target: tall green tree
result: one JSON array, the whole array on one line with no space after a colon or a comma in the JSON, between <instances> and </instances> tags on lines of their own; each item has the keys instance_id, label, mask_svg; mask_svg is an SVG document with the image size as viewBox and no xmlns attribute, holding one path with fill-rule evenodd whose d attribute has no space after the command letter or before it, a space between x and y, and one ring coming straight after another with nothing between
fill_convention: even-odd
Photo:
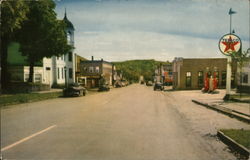
<instances>
[{"instance_id":1,"label":"tall green tree","mask_svg":"<svg viewBox=\"0 0 250 160\"><path fill-rule=\"evenodd\" d=\"M11 41L15 40L16 31L20 29L23 21L27 18L26 14L29 12L28 7L24 1L22 0L16 0L14 1L2 1L0 2L1 12L0 10L1 15L0 22L0 32L1 54L1 85L3 88L7 86L8 79L7 70L7 60L8 54L7 52L8 46Z\"/></svg>"},{"instance_id":2,"label":"tall green tree","mask_svg":"<svg viewBox=\"0 0 250 160\"><path fill-rule=\"evenodd\" d=\"M20 50L24 56L26 56L30 66L29 79L28 81L31 82L33 81L34 67L35 63L41 61L45 57L50 57L54 55L56 56L65 54L69 52L73 47L67 44L67 39L65 30L66 24L63 23L65 21L57 20L55 10L54 12L55 7L55 3L51 0L43 0L39 1L25 1L29 7L29 12L27 15L28 20L25 20L19 33Z\"/></svg>"}]
</instances>

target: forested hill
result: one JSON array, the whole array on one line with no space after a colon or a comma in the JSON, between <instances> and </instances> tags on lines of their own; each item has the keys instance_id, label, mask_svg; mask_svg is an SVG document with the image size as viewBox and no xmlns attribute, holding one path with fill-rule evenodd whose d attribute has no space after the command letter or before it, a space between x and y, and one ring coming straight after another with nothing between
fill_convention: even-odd
<instances>
[{"instance_id":1,"label":"forested hill","mask_svg":"<svg viewBox=\"0 0 250 160\"><path fill-rule=\"evenodd\" d=\"M138 81L140 75L143 75L145 80L152 80L152 78L154 74L154 72L158 65L159 67L161 63L162 64L166 64L170 62L163 62L152 60L128 60L130 61L117 62L113 62L111 63L115 64L117 70L123 72L123 75L127 80L132 81Z\"/></svg>"}]
</instances>

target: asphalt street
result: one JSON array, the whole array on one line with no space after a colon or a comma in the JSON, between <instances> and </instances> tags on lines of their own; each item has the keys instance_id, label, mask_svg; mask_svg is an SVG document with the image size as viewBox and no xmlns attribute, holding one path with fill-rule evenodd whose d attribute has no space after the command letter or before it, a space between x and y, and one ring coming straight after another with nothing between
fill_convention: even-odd
<instances>
[{"instance_id":1,"label":"asphalt street","mask_svg":"<svg viewBox=\"0 0 250 160\"><path fill-rule=\"evenodd\" d=\"M83 97L61 98L37 102L11 106L1 110L1 148L3 159L44 160L61 160L65 159L70 160L204 160L227 159L236 159L233 154L229 152L224 144L217 140L207 138L195 130L198 126L193 125L189 119L190 114L179 111L178 106L183 103L181 96L173 98L172 94L159 91L153 91L152 87L135 84L128 87L113 89L109 92L104 92ZM197 105L190 102L189 107L196 111ZM220 116L224 119L223 115L216 113L216 116ZM207 108L202 108L202 112L206 112ZM214 111L207 111L209 113Z\"/></svg>"}]
</instances>

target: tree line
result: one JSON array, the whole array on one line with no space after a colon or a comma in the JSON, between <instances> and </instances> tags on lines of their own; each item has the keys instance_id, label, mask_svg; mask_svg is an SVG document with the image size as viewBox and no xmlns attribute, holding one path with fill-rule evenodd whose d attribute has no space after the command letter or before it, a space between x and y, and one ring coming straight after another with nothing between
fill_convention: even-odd
<instances>
[{"instance_id":1,"label":"tree line","mask_svg":"<svg viewBox=\"0 0 250 160\"><path fill-rule=\"evenodd\" d=\"M153 80L153 76L155 75L155 70L161 65L171 63L169 62L163 62L152 60L128 60L130 61L118 62L113 62L113 63L116 67L117 70L121 72L124 78L131 82L138 82L140 76L143 76L146 81Z\"/></svg>"},{"instance_id":2,"label":"tree line","mask_svg":"<svg viewBox=\"0 0 250 160\"><path fill-rule=\"evenodd\" d=\"M10 78L8 75L8 66L7 62L8 54L8 47L11 42L17 42L21 45L19 50L23 56L26 56L30 67L29 82L33 82L34 64L40 61L45 57L49 58L54 55L57 56L65 54L69 52L73 47L67 44L67 39L65 29L66 29L66 25L63 20L58 20L56 16L55 9L56 5L53 0L40 0L42 1L31 0L27 1L23 0L16 0L12 1L1 1L1 8L0 30L1 40L1 85L4 89L8 84Z\"/></svg>"}]
</instances>

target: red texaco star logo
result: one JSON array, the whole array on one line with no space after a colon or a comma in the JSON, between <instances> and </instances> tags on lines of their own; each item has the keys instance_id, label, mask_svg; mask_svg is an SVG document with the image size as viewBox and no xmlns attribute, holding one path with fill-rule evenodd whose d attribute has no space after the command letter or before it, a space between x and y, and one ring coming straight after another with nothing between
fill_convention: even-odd
<instances>
[{"instance_id":1,"label":"red texaco star logo","mask_svg":"<svg viewBox=\"0 0 250 160\"><path fill-rule=\"evenodd\" d=\"M237 53L240 50L241 46L241 41L239 37L237 35L233 34L227 34L222 37L221 38L219 42L219 48L222 53L227 56L231 56L233 53Z\"/></svg>"},{"instance_id":2,"label":"red texaco star logo","mask_svg":"<svg viewBox=\"0 0 250 160\"><path fill-rule=\"evenodd\" d=\"M233 47L239 43L239 41L235 42L233 42L231 36L230 36L228 40L229 41L223 42L221 43L223 44L227 47L224 49L224 52L228 52L231 48L231 51L235 51L235 47Z\"/></svg>"}]
</instances>

